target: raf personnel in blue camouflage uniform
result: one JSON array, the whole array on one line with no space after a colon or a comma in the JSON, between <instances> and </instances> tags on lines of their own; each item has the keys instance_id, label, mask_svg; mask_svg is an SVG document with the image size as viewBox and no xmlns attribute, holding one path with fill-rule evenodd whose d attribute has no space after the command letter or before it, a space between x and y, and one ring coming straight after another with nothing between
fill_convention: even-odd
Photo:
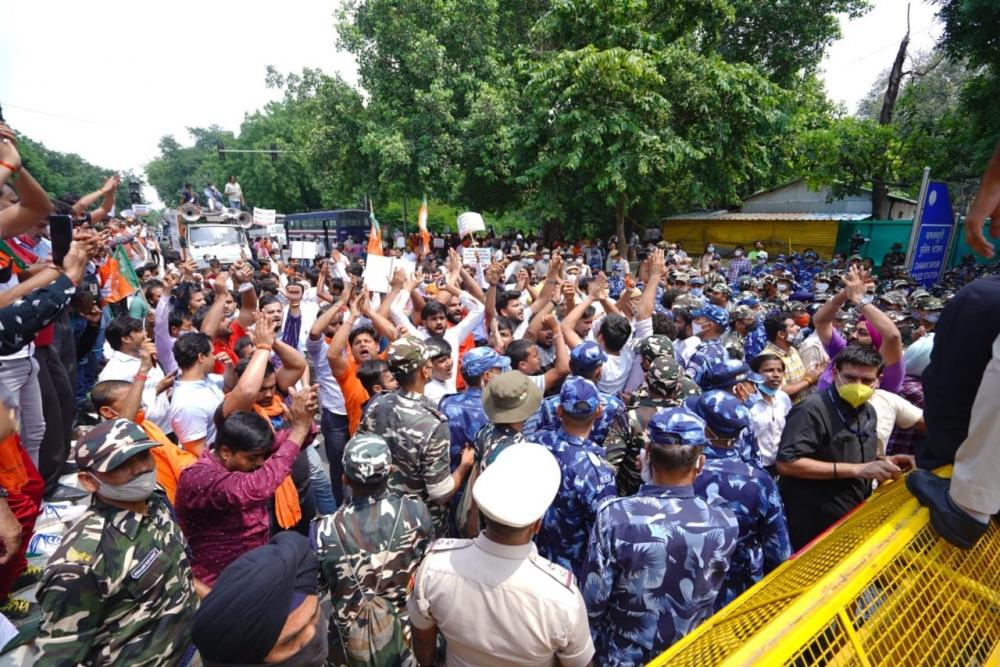
<instances>
[{"instance_id":1,"label":"raf personnel in blue camouflage uniform","mask_svg":"<svg viewBox=\"0 0 1000 667\"><path fill-rule=\"evenodd\" d=\"M586 341L572 349L570 361L571 375L589 380L596 384L600 377L603 364L607 361L607 357L598 344L592 341ZM625 404L619 397L599 390L599 397L601 412L594 424L590 437L593 442L602 445L612 425L625 417ZM552 396L544 400L539 411L526 422L523 433L529 440L537 431L557 429L559 424L557 409L560 403L560 396Z\"/></svg>"},{"instance_id":2,"label":"raf personnel in blue camouflage uniform","mask_svg":"<svg viewBox=\"0 0 1000 667\"><path fill-rule=\"evenodd\" d=\"M596 444L588 437L602 410L598 391L593 382L579 377L569 377L562 387L557 408L559 424L558 429L539 431L533 440L549 448L559 463L562 475L560 490L543 518L541 529L535 539L540 555L572 571L580 579L588 540L600 501L616 496L614 470L604 459L604 449Z\"/></svg>"},{"instance_id":3,"label":"raf personnel in blue camouflage uniform","mask_svg":"<svg viewBox=\"0 0 1000 667\"><path fill-rule=\"evenodd\" d=\"M583 593L587 606L596 650L595 665L643 665L697 627L711 614L740 532L736 517L726 508L713 506L695 494L693 484L705 461L702 451L705 441L703 423L684 409L671 409L656 415L650 423L644 478L648 480L634 496L605 501L599 509L584 568Z\"/></svg>"},{"instance_id":4,"label":"raf personnel in blue camouflage uniform","mask_svg":"<svg viewBox=\"0 0 1000 667\"><path fill-rule=\"evenodd\" d=\"M458 466L462 451L466 446L473 446L477 432L490 421L482 406L483 388L487 386L492 378L501 373L510 370L510 360L489 347L476 347L466 352L461 361L461 372L467 388L464 392L445 396L439 404L439 410L447 416L450 435L450 452L451 466L453 470Z\"/></svg>"},{"instance_id":5,"label":"raf personnel in blue camouflage uniform","mask_svg":"<svg viewBox=\"0 0 1000 667\"><path fill-rule=\"evenodd\" d=\"M695 493L714 504L721 503L735 514L739 525L739 540L730 560L730 566L715 604L716 612L736 598L787 559L791 552L786 519L777 485L767 473L740 460L734 443L741 432L749 428L748 414L736 397L722 391L712 391L702 396L695 412L705 420L708 443L705 447L706 464L694 483Z\"/></svg>"},{"instance_id":6,"label":"raf personnel in blue camouflage uniform","mask_svg":"<svg viewBox=\"0 0 1000 667\"><path fill-rule=\"evenodd\" d=\"M692 311L693 325L693 334L702 340L685 366L685 373L704 390L703 379L704 375L730 358L721 342L721 337L726 331L729 321L729 316L725 309L714 305L707 305L700 309Z\"/></svg>"},{"instance_id":7,"label":"raf personnel in blue camouflage uniform","mask_svg":"<svg viewBox=\"0 0 1000 667\"><path fill-rule=\"evenodd\" d=\"M701 399L709 395L711 401L718 401L722 398L731 396L737 399L741 416L749 422L749 409L759 399L756 382L764 380L761 376L753 372L745 362L740 360L729 360L705 378L706 391L701 397L687 398L684 405L690 410L697 413ZM757 441L752 428L744 428L735 439L733 445L739 459L755 467L762 468Z\"/></svg>"}]
</instances>

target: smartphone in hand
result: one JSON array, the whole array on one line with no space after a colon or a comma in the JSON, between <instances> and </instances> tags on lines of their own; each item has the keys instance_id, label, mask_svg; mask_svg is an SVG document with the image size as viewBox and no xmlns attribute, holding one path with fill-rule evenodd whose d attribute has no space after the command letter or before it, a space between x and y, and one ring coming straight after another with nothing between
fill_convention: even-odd
<instances>
[{"instance_id":1,"label":"smartphone in hand","mask_svg":"<svg viewBox=\"0 0 1000 667\"><path fill-rule=\"evenodd\" d=\"M49 215L49 231L52 248L52 262L61 267L64 259L69 250L73 235L73 222L71 216L67 215Z\"/></svg>"}]
</instances>

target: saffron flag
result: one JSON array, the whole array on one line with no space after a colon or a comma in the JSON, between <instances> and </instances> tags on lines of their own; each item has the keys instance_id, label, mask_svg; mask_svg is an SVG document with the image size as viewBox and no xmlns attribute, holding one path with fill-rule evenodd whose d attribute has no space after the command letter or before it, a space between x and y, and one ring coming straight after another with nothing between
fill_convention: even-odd
<instances>
[{"instance_id":1,"label":"saffron flag","mask_svg":"<svg viewBox=\"0 0 1000 667\"><path fill-rule=\"evenodd\" d=\"M380 225L375 216L369 199L370 219L370 233L367 248L367 253L371 255L383 255L382 242L382 237Z\"/></svg>"},{"instance_id":2,"label":"saffron flag","mask_svg":"<svg viewBox=\"0 0 1000 667\"><path fill-rule=\"evenodd\" d=\"M418 222L419 234L422 242L423 248L419 254L430 253L431 249L430 235L427 228L428 208L426 195L424 194L421 205L418 211Z\"/></svg>"}]
</instances>

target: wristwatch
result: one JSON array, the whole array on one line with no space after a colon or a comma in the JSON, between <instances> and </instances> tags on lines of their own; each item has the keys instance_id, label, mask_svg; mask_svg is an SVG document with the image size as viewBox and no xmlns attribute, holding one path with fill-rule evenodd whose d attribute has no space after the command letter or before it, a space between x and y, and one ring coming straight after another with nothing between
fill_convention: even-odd
<instances>
[{"instance_id":1,"label":"wristwatch","mask_svg":"<svg viewBox=\"0 0 1000 667\"><path fill-rule=\"evenodd\" d=\"M0 487L0 498L5 499L9 497L9 493L7 489L1 486Z\"/></svg>"}]
</instances>

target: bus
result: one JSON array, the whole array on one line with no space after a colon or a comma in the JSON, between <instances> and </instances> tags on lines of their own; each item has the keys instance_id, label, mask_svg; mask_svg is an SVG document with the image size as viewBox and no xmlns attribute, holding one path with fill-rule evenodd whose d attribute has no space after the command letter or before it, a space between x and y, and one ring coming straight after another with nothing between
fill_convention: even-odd
<instances>
[{"instance_id":1,"label":"bus","mask_svg":"<svg viewBox=\"0 0 1000 667\"><path fill-rule=\"evenodd\" d=\"M283 219L288 244L295 240L304 240L309 237L322 238L326 248L331 248L331 242L343 243L349 236L353 236L355 241L364 243L370 228L369 212L362 209L338 209L303 213L286 214Z\"/></svg>"}]
</instances>

